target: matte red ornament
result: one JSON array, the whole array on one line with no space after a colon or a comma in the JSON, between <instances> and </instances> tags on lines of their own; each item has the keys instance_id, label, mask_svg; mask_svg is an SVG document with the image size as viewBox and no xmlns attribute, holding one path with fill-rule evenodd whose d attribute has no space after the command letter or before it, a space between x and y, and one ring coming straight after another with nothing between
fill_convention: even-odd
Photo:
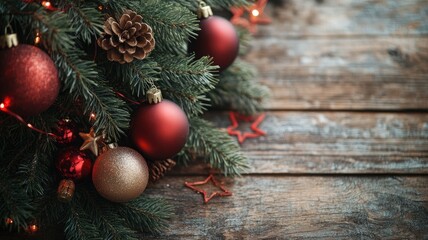
<instances>
[{"instance_id":1,"label":"matte red ornament","mask_svg":"<svg viewBox=\"0 0 428 240\"><path fill-rule=\"evenodd\" d=\"M60 86L57 70L54 63L48 55L38 48L30 45L22 44L12 48L0 50L0 102L4 103L5 107L18 114L24 116L29 116L38 114L46 110L53 104L57 97Z\"/></svg>"},{"instance_id":2,"label":"matte red ornament","mask_svg":"<svg viewBox=\"0 0 428 240\"><path fill-rule=\"evenodd\" d=\"M212 56L214 64L220 67L219 71L223 71L233 63L237 56L239 51L239 40L238 35L233 25L227 20L221 17L215 16L211 16L201 20L199 26L201 30L197 32L198 36L194 39L192 39L189 45L189 51L194 52L196 58L200 58L203 56Z\"/></svg>"},{"instance_id":3,"label":"matte red ornament","mask_svg":"<svg viewBox=\"0 0 428 240\"><path fill-rule=\"evenodd\" d=\"M143 103L140 108L136 111L131 121L131 137L134 143L146 158L153 160L162 160L173 157L175 155L182 149L186 142L189 131L189 125L188 120L185 114L179 106L172 102L164 99L161 103L153 104Z\"/></svg>"},{"instance_id":4,"label":"matte red ornament","mask_svg":"<svg viewBox=\"0 0 428 240\"><path fill-rule=\"evenodd\" d=\"M59 145L65 145L73 143L77 138L79 131L77 127L74 123L74 122L69 119L63 119L59 121L58 122L56 127L53 131L56 140Z\"/></svg>"},{"instance_id":5,"label":"matte red ornament","mask_svg":"<svg viewBox=\"0 0 428 240\"><path fill-rule=\"evenodd\" d=\"M76 147L70 147L61 151L59 155L56 163L56 167L59 173L64 177L68 179L74 180L78 180L86 177L91 174L92 164L91 160L85 152L81 151Z\"/></svg>"}]
</instances>

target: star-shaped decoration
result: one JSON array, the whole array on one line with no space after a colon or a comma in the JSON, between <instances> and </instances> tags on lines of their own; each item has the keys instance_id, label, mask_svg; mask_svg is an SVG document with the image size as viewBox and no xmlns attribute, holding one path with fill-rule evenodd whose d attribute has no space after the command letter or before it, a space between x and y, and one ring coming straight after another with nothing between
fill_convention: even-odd
<instances>
[{"instance_id":1,"label":"star-shaped decoration","mask_svg":"<svg viewBox=\"0 0 428 240\"><path fill-rule=\"evenodd\" d=\"M184 182L185 186L203 195L204 201L204 203L208 203L211 199L217 196L222 197L227 196L231 196L232 194L233 193L228 190L221 184L216 180L213 174L210 174L206 179L202 181L192 182ZM206 193L208 192L195 186L198 186L208 184L206 183L211 182L214 186L218 187L221 191L216 191L210 194Z\"/></svg>"},{"instance_id":2,"label":"star-shaped decoration","mask_svg":"<svg viewBox=\"0 0 428 240\"><path fill-rule=\"evenodd\" d=\"M234 112L230 112L229 115L232 125L227 128L227 130L228 134L232 136L233 135L237 136L238 140L238 141L241 145L247 138L255 138L261 136L266 135L266 132L262 131L258 126L263 121L265 117L265 113L262 114L256 117L250 116L245 116ZM237 129L239 125L238 120L240 120L246 122L252 122L250 128L253 132L244 132L244 133L238 130Z\"/></svg>"},{"instance_id":3,"label":"star-shaped decoration","mask_svg":"<svg viewBox=\"0 0 428 240\"><path fill-rule=\"evenodd\" d=\"M231 7L231 11L233 15L230 21L234 24L245 28L252 33L256 33L258 24L267 24L271 23L271 19L265 15L264 10L268 1L269 0L257 0L254 4L248 7ZM245 13L249 14L248 15L248 19L244 18Z\"/></svg>"},{"instance_id":4,"label":"star-shaped decoration","mask_svg":"<svg viewBox=\"0 0 428 240\"><path fill-rule=\"evenodd\" d=\"M84 141L80 148L80 150L84 150L88 149L96 156L98 156L99 150L99 143L103 140L103 136L102 135L96 136L93 128L91 128L89 133L79 133L80 136Z\"/></svg>"},{"instance_id":5,"label":"star-shaped decoration","mask_svg":"<svg viewBox=\"0 0 428 240\"><path fill-rule=\"evenodd\" d=\"M233 15L230 21L232 24L243 27L250 31L250 24L249 20L243 17L244 14L246 10L245 7L232 7L230 10Z\"/></svg>"}]
</instances>

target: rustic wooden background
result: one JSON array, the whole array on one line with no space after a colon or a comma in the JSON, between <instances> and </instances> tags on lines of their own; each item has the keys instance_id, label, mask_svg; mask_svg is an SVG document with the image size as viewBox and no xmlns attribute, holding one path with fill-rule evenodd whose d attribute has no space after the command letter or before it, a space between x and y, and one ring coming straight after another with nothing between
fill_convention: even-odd
<instances>
[{"instance_id":1,"label":"rustic wooden background","mask_svg":"<svg viewBox=\"0 0 428 240\"><path fill-rule=\"evenodd\" d=\"M226 186L234 193L232 197L216 198L204 205L201 196L184 187L183 182L202 180L209 174L207 168L197 167L185 170L177 170L147 190L148 195L163 197L176 206L169 230L156 239L283 239L288 238L428 239L428 2L424 0L303 0L271 0L266 13L273 18L273 24L261 26L245 59L255 65L259 72L258 79L272 89L272 97L265 107L268 116L261 126L268 136L245 141L242 147L252 166L251 170L241 178L224 180ZM227 112L215 112L206 116L220 127L227 127L229 123Z\"/></svg>"},{"instance_id":2,"label":"rustic wooden background","mask_svg":"<svg viewBox=\"0 0 428 240\"><path fill-rule=\"evenodd\" d=\"M175 206L175 213L170 222L170 228L160 236L144 236L145 239L269 239L428 239L428 0L271 0L266 12L273 20L272 24L260 28L245 59L259 70L258 80L271 88L273 97L265 104L267 116L260 128L267 132L267 136L248 140L242 145L243 152L249 157L251 170L238 179L221 179L233 193L232 197L215 198L205 205L200 195L185 187L183 182L203 180L208 176L208 167L203 165L182 169L178 168L148 189L144 194L164 198ZM206 115L222 129L230 125L227 112L216 111ZM17 239L1 234L0 239Z\"/></svg>"}]
</instances>

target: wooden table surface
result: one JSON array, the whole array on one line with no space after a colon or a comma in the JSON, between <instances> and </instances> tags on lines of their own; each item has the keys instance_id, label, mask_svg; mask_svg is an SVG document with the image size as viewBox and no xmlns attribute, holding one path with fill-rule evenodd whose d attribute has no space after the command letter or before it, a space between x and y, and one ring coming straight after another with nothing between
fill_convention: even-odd
<instances>
[{"instance_id":1,"label":"wooden table surface","mask_svg":"<svg viewBox=\"0 0 428 240\"><path fill-rule=\"evenodd\" d=\"M233 192L233 196L213 199L207 204L202 203L202 197L184 186L183 182L202 180L208 175L208 169L202 166L174 171L147 190L147 194L165 198L176 207L169 229L158 239L292 239L296 238L383 239L428 239L428 2L424 0L316 0L271 0L266 12L273 20L272 24L260 28L245 59L259 70L258 80L272 88L272 96L265 106L267 116L261 127L268 136L247 140L241 147L250 160L251 170L240 178L224 179L225 186ZM230 125L227 112L208 113L207 118L214 121L219 128Z\"/></svg>"}]
</instances>

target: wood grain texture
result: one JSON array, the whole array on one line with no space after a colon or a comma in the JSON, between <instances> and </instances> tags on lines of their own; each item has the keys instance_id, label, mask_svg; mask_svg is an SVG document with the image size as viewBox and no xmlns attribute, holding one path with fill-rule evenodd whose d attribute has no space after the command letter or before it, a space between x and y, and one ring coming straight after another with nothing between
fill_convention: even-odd
<instances>
[{"instance_id":1,"label":"wood grain texture","mask_svg":"<svg viewBox=\"0 0 428 240\"><path fill-rule=\"evenodd\" d=\"M226 186L233 192L233 196L213 199L207 204L203 203L201 195L193 192L182 184L186 181L198 181L204 177L167 177L148 189L145 194L162 197L173 203L175 207L175 214L171 220L173 224L165 233L152 239L307 239L337 239L428 239L428 177L302 177L248 176L237 179L233 182L226 182Z\"/></svg>"},{"instance_id":2,"label":"wood grain texture","mask_svg":"<svg viewBox=\"0 0 428 240\"><path fill-rule=\"evenodd\" d=\"M299 0L270 0L271 5L266 11L268 15L273 17L273 23L262 29L259 34L263 36L272 34L291 37L314 36L347 36L364 35L368 36L375 35L391 35L428 34L428 6L425 0L404 0L400 1L390 0L307 0L303 1Z\"/></svg>"},{"instance_id":3,"label":"wood grain texture","mask_svg":"<svg viewBox=\"0 0 428 240\"><path fill-rule=\"evenodd\" d=\"M322 38L293 40L274 36L266 36L253 40L250 51L244 59L254 65L259 72L258 80L271 88L272 96L265 106L266 109L282 110L287 109L322 109L345 110L349 109L398 110L419 109L428 110L428 37L405 37L349 38L339 39Z\"/></svg>"},{"instance_id":4,"label":"wood grain texture","mask_svg":"<svg viewBox=\"0 0 428 240\"><path fill-rule=\"evenodd\" d=\"M281 112L268 112L266 118L260 126L268 135L255 139L249 139L241 145L243 153L249 157L251 168L249 173L254 174L306 173L313 174L366 174L385 173L428 174L428 113L385 113L363 112ZM220 128L226 128L230 123L227 112L212 112L205 117L212 121ZM186 174L207 173L206 165L199 165L193 168L178 169L177 174ZM248 124L242 123L241 131L251 131Z\"/></svg>"}]
</instances>

